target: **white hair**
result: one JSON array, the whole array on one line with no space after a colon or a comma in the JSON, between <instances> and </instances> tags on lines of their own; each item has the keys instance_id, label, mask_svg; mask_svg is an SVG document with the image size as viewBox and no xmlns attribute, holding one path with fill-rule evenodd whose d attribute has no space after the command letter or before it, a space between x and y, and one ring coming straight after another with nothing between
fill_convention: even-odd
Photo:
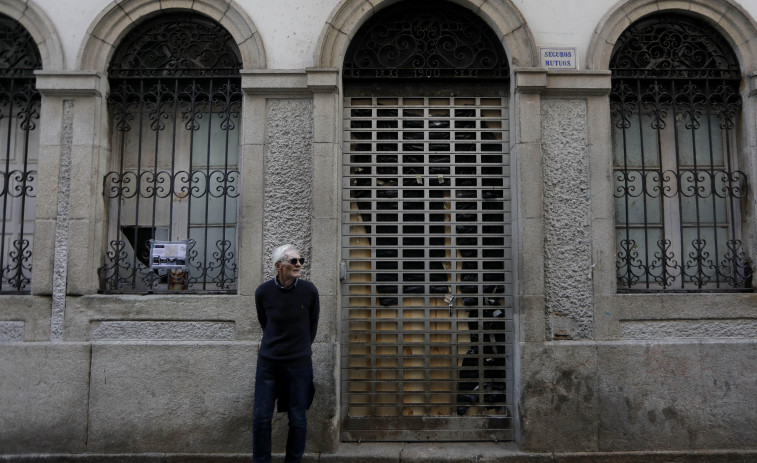
<instances>
[{"instance_id":1,"label":"white hair","mask_svg":"<svg viewBox=\"0 0 757 463\"><path fill-rule=\"evenodd\" d=\"M298 252L295 246L291 244L285 244L278 247L273 251L272 256L272 265L275 270L276 263L280 262L284 260L288 252L293 251Z\"/></svg>"}]
</instances>

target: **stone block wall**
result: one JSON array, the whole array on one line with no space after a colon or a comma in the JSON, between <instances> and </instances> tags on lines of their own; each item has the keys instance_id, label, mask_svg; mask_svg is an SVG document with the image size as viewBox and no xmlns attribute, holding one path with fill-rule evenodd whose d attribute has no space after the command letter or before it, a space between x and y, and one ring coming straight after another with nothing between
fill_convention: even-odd
<instances>
[{"instance_id":1,"label":"stone block wall","mask_svg":"<svg viewBox=\"0 0 757 463\"><path fill-rule=\"evenodd\" d=\"M530 360L522 369L523 405L521 419L525 430L523 444L524 449L560 452L690 451L694 449L754 449L757 445L754 431L757 419L752 411L757 382L753 373L757 352L757 341L746 339L719 342L637 341L588 343L582 342L567 343L557 342L527 346L523 355Z\"/></svg>"}]
</instances>

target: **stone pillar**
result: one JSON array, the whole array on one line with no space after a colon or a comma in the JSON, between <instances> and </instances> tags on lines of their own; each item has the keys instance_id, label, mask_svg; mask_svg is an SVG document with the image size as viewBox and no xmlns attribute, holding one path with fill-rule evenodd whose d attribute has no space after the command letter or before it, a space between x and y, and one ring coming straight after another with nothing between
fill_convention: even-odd
<instances>
[{"instance_id":1,"label":"stone pillar","mask_svg":"<svg viewBox=\"0 0 757 463\"><path fill-rule=\"evenodd\" d=\"M511 149L513 170L512 176L517 192L514 197L517 211L513 218L513 228L514 240L518 245L518 251L514 254L518 257L517 270L516 292L521 300L519 338L521 342L537 342L545 340L544 326L545 322L544 281L544 254L543 193L540 108L541 102L541 91L546 87L546 74L543 69L516 69L514 75L512 113L513 126L512 135L513 145Z\"/></svg>"},{"instance_id":2,"label":"stone pillar","mask_svg":"<svg viewBox=\"0 0 757 463\"><path fill-rule=\"evenodd\" d=\"M242 145L245 159L240 161L244 174L251 174L250 181L245 181L242 196L249 194L249 200L242 198L241 235L246 247L250 239L246 237L246 230L251 227L261 227L259 236L250 235L258 241L249 245L261 249L257 261L262 265L256 281L250 281L245 293L253 293L256 286L274 274L269 260L271 252L280 244L291 243L298 247L303 255L310 260L312 243L313 189L313 106L312 96L308 94L305 74L297 71L242 71L242 86L245 93L245 124ZM309 264L303 273L308 279L312 270ZM259 225L254 225L249 221L256 221ZM247 151L253 153L250 158Z\"/></svg>"},{"instance_id":3,"label":"stone pillar","mask_svg":"<svg viewBox=\"0 0 757 463\"><path fill-rule=\"evenodd\" d=\"M277 246L289 242L295 245L308 260L302 275L318 287L321 301L321 315L318 333L314 347L315 380L317 389L316 402L309 413L309 451L328 451L336 449L338 417L336 405L337 350L339 226L340 150L341 107L338 84L339 76L336 69L308 69L304 71L256 70L242 71L242 86L245 93L241 169L244 177L240 208L239 236L240 240L240 263L258 267L246 272L240 287L241 294L252 294L259 283L273 276L269 253ZM274 450L283 448L286 437L286 420L274 420Z\"/></svg>"},{"instance_id":4,"label":"stone pillar","mask_svg":"<svg viewBox=\"0 0 757 463\"><path fill-rule=\"evenodd\" d=\"M596 281L598 259L614 242L606 224L612 220L612 196L606 184L611 180L611 152L609 148L609 72L549 71L542 69L517 69L514 87L518 185L519 191L522 300L519 351L517 355L520 377L518 384L521 446L525 449L539 451L596 451L599 410L597 395L597 348L594 342L594 308L597 283L603 286L612 281L615 269L602 261L600 282ZM600 291L612 291L612 287Z\"/></svg>"},{"instance_id":5,"label":"stone pillar","mask_svg":"<svg viewBox=\"0 0 757 463\"><path fill-rule=\"evenodd\" d=\"M52 294L51 339L57 341L63 340L63 323L66 294L82 295L96 293L98 286L96 270L102 261L104 213L104 203L102 199L102 179L107 157L106 123L107 115L104 98L107 82L104 76L92 71L70 72L52 72L38 71L37 76L37 87L42 95L39 183L34 259L32 294Z\"/></svg>"},{"instance_id":6,"label":"stone pillar","mask_svg":"<svg viewBox=\"0 0 757 463\"><path fill-rule=\"evenodd\" d=\"M606 242L613 243L608 227L613 218L610 185L609 130L604 122L609 120L609 72L548 72L538 69L520 69L515 73L515 142L517 174L520 187L519 205L522 254L521 276L524 311L522 334L525 341L564 339L593 339L593 276L597 258L602 258L602 293L612 289L604 249L600 248L595 256L593 232L596 228ZM596 179L591 175L593 167L601 178Z\"/></svg>"},{"instance_id":7,"label":"stone pillar","mask_svg":"<svg viewBox=\"0 0 757 463\"><path fill-rule=\"evenodd\" d=\"M545 321L544 281L542 177L540 140L541 132L540 109L540 92L546 84L546 73L541 69L522 68L515 70L513 76L511 105L511 171L513 202L512 227L513 241L513 265L515 270L514 287L514 318L518 332L513 354L515 375L519 380L514 382L515 415L522 418L529 404L525 400L523 386L527 384L527 377L523 369L531 361L528 346L545 341L544 326ZM516 419L514 431L520 444L526 444L525 438L530 426L524 419Z\"/></svg>"},{"instance_id":8,"label":"stone pillar","mask_svg":"<svg viewBox=\"0 0 757 463\"><path fill-rule=\"evenodd\" d=\"M750 185L750 189L748 197L749 203L745 210L753 219L757 209L757 157L753 154L757 152L757 71L753 71L747 78L747 88L749 92L744 105L746 109L743 113L744 141L745 148L739 158L739 162L745 165L741 168L747 175L747 179ZM748 256L752 256L752 271L757 273L757 236L757 220L749 220L742 239L744 246L744 250Z\"/></svg>"}]
</instances>

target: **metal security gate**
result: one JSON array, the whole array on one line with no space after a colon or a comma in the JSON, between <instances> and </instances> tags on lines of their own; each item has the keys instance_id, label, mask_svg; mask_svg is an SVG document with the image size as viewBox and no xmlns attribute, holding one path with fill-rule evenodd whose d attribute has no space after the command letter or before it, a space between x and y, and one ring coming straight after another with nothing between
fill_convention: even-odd
<instances>
[{"instance_id":1,"label":"metal security gate","mask_svg":"<svg viewBox=\"0 0 757 463\"><path fill-rule=\"evenodd\" d=\"M512 344L513 340L508 121L507 97L499 96L366 97L352 96L345 98L345 134L343 162L342 383L342 439L347 440L512 440Z\"/></svg>"}]
</instances>

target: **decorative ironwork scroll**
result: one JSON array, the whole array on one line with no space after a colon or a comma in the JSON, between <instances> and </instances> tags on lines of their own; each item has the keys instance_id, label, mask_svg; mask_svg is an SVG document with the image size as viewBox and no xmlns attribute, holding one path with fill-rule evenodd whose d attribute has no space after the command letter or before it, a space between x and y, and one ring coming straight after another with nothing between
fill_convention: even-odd
<instances>
[{"instance_id":1,"label":"decorative ironwork scroll","mask_svg":"<svg viewBox=\"0 0 757 463\"><path fill-rule=\"evenodd\" d=\"M36 180L37 172L36 131L40 114L40 95L35 86L34 70L41 69L41 59L33 38L19 23L8 17L0 14L0 147L0 216L2 220L0 227L0 293L28 293L30 289L32 264L32 240L35 215Z\"/></svg>"},{"instance_id":2,"label":"decorative ironwork scroll","mask_svg":"<svg viewBox=\"0 0 757 463\"><path fill-rule=\"evenodd\" d=\"M205 77L238 76L242 64L238 49L231 35L220 25L200 15L164 15L139 28L140 33L131 33L118 48L109 71L110 78L127 77L184 77L188 76Z\"/></svg>"},{"instance_id":3,"label":"decorative ironwork scroll","mask_svg":"<svg viewBox=\"0 0 757 463\"><path fill-rule=\"evenodd\" d=\"M33 77L33 71L41 68L42 61L34 40L22 25L9 17L0 14L0 76L6 77L15 76Z\"/></svg>"},{"instance_id":4,"label":"decorative ironwork scroll","mask_svg":"<svg viewBox=\"0 0 757 463\"><path fill-rule=\"evenodd\" d=\"M617 278L619 290L751 290L752 269L740 240L741 215L740 205L748 190L747 176L737 168L734 128L741 106L739 69L734 56L721 37L707 26L685 17L658 16L641 21L629 27L619 39L612 59L613 85L610 97L613 122L616 218Z\"/></svg>"},{"instance_id":5,"label":"decorative ironwork scroll","mask_svg":"<svg viewBox=\"0 0 757 463\"><path fill-rule=\"evenodd\" d=\"M440 79L458 78L507 79L509 74L507 58L500 42L483 20L466 9L445 1L415 1L401 3L380 12L366 22L352 41L346 55L343 72L345 79L368 79L385 78L408 79Z\"/></svg>"},{"instance_id":6,"label":"decorative ironwork scroll","mask_svg":"<svg viewBox=\"0 0 757 463\"><path fill-rule=\"evenodd\" d=\"M692 79L703 78L740 79L740 69L735 56L723 38L709 27L683 15L657 15L633 24L619 37L614 50L610 66L614 77L641 78L687 78Z\"/></svg>"},{"instance_id":7,"label":"decorative ironwork scroll","mask_svg":"<svg viewBox=\"0 0 757 463\"><path fill-rule=\"evenodd\" d=\"M98 271L104 292L235 291L237 274L236 253L236 201L239 195L238 140L242 96L239 70L242 65L237 47L229 33L211 20L199 15L170 15L157 18L139 27L129 35L115 53L115 60L109 71L111 90L108 101L115 130L113 168L104 178L103 193L110 206L110 241L104 264ZM151 269L149 259L152 240L188 242L186 267L179 270Z\"/></svg>"}]
</instances>

